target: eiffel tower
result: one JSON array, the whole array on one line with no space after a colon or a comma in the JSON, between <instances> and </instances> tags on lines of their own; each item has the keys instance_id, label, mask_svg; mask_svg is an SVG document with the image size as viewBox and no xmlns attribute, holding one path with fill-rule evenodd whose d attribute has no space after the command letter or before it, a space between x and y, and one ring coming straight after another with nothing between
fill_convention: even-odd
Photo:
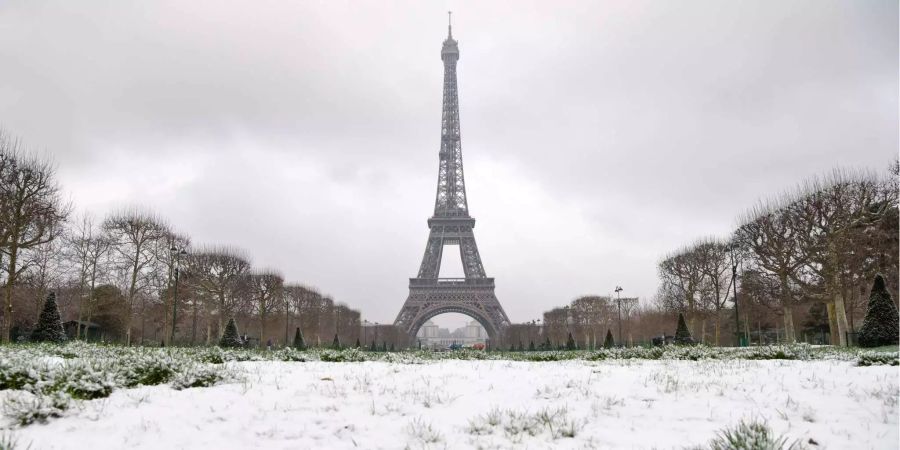
<instances>
[{"instance_id":1,"label":"eiffel tower","mask_svg":"<svg viewBox=\"0 0 900 450\"><path fill-rule=\"evenodd\" d=\"M452 25L448 23L448 37L443 43L441 56L444 66L443 99L438 179L434 215L427 220L430 231L425 251L417 277L409 279L409 296L393 324L408 334L411 343L415 342L416 334L421 326L432 317L446 313L460 313L471 317L479 322L486 330L490 340L488 345L499 346L502 330L509 324L509 320L494 292L494 278L487 278L476 244L473 231L475 220L469 215L465 187L461 146L456 64L459 58L458 42L452 38ZM458 245L465 278L439 278L442 255L445 245Z\"/></svg>"}]
</instances>

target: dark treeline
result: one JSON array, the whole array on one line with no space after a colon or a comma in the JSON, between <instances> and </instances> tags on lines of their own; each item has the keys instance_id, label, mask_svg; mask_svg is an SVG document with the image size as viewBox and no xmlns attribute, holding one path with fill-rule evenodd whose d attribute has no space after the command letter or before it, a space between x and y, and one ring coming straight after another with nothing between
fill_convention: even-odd
<instances>
[{"instance_id":1,"label":"dark treeline","mask_svg":"<svg viewBox=\"0 0 900 450\"><path fill-rule=\"evenodd\" d=\"M319 292L316 288L286 281L278 271L254 268L247 252L227 246L192 245L192 238L176 231L165 219L143 209L123 209L98 220L88 215L74 216L71 206L63 200L52 163L32 155L21 142L0 131L0 274L3 278L2 338L4 342L27 339L36 323L45 297L53 290L71 337L131 344L216 344L229 318L234 317L240 333L256 343L289 344L299 326L308 345L332 345L336 335L341 342L353 343L360 337L360 313ZM171 330L175 320L174 343Z\"/></svg>"}]
</instances>

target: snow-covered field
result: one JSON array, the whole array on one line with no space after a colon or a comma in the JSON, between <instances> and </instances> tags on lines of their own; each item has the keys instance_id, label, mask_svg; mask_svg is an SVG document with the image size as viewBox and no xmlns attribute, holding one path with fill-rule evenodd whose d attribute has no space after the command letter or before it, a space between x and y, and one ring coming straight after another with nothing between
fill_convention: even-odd
<instances>
[{"instance_id":1,"label":"snow-covered field","mask_svg":"<svg viewBox=\"0 0 900 450\"><path fill-rule=\"evenodd\" d=\"M898 366L857 367L850 361L659 360L527 362L509 361L445 361L412 364L380 362L228 362L243 380L212 387L175 390L165 385L116 390L107 398L82 402L62 418L15 429L16 448L51 449L156 449L449 448L681 448L705 445L722 429L745 420L765 421L772 430L788 438L830 449L898 449Z\"/></svg>"}]
</instances>

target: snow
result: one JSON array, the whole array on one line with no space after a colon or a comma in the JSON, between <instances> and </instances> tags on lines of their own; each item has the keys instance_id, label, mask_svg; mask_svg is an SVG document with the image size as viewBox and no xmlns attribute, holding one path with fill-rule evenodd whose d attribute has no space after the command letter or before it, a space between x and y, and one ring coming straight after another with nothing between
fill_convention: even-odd
<instances>
[{"instance_id":1,"label":"snow","mask_svg":"<svg viewBox=\"0 0 900 450\"><path fill-rule=\"evenodd\" d=\"M858 367L847 361L658 360L533 362L448 360L413 364L378 362L339 363L319 362L249 362L227 363L243 380L213 387L176 390L167 385L118 390L107 398L82 402L63 417L13 430L19 446L44 449L166 449L323 448L680 448L705 444L721 429L749 419L764 420L773 430L791 439L814 440L823 448L885 449L898 447L898 368L886 366Z\"/></svg>"}]
</instances>

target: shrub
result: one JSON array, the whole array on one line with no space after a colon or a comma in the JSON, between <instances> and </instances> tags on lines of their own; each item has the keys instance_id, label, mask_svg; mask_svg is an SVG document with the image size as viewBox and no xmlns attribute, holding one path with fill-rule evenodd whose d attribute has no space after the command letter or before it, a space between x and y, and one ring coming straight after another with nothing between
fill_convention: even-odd
<instances>
[{"instance_id":1,"label":"shrub","mask_svg":"<svg viewBox=\"0 0 900 450\"><path fill-rule=\"evenodd\" d=\"M677 327L674 339L675 344L680 345L689 345L694 343L694 342L686 325L683 313L679 313Z\"/></svg>"},{"instance_id":2,"label":"shrub","mask_svg":"<svg viewBox=\"0 0 900 450\"><path fill-rule=\"evenodd\" d=\"M867 351L865 352L861 352L857 360L857 366L863 366L884 365L895 366L900 365L900 360L897 353L875 352Z\"/></svg>"},{"instance_id":3,"label":"shrub","mask_svg":"<svg viewBox=\"0 0 900 450\"><path fill-rule=\"evenodd\" d=\"M605 349L613 348L615 345L614 339L610 329L608 329L603 346Z\"/></svg>"},{"instance_id":4,"label":"shrub","mask_svg":"<svg viewBox=\"0 0 900 450\"><path fill-rule=\"evenodd\" d=\"M241 347L243 344L240 337L233 317L228 320L219 343L219 347L232 348Z\"/></svg>"},{"instance_id":5,"label":"shrub","mask_svg":"<svg viewBox=\"0 0 900 450\"><path fill-rule=\"evenodd\" d=\"M172 387L177 390L181 390L189 388L206 387L214 386L226 378L221 367L201 365L189 365L185 369L173 377Z\"/></svg>"},{"instance_id":6,"label":"shrub","mask_svg":"<svg viewBox=\"0 0 900 450\"><path fill-rule=\"evenodd\" d=\"M29 392L19 391L8 396L5 400L3 404L4 413L20 425L25 426L36 422L41 423L45 423L47 419L61 417L65 411L69 406L71 401L69 397L61 392L57 392L49 395L37 395Z\"/></svg>"},{"instance_id":7,"label":"shrub","mask_svg":"<svg viewBox=\"0 0 900 450\"><path fill-rule=\"evenodd\" d=\"M129 387L133 387L139 385L156 385L168 382L176 374L176 369L180 366L179 362L167 355L151 354L142 355L123 361L119 369L124 386Z\"/></svg>"},{"instance_id":8,"label":"shrub","mask_svg":"<svg viewBox=\"0 0 900 450\"><path fill-rule=\"evenodd\" d=\"M108 397L117 386L118 382L116 375L104 365L95 361L87 361L68 364L61 368L53 383L53 390L63 391L74 399L88 400Z\"/></svg>"},{"instance_id":9,"label":"shrub","mask_svg":"<svg viewBox=\"0 0 900 450\"><path fill-rule=\"evenodd\" d=\"M566 349L569 350L576 350L576 343L570 331L567 338Z\"/></svg>"},{"instance_id":10,"label":"shrub","mask_svg":"<svg viewBox=\"0 0 900 450\"><path fill-rule=\"evenodd\" d=\"M322 351L319 356L321 361L330 362L359 362L366 361L365 354L354 348L349 349L339 350L329 350L327 349Z\"/></svg>"},{"instance_id":11,"label":"shrub","mask_svg":"<svg viewBox=\"0 0 900 450\"><path fill-rule=\"evenodd\" d=\"M27 387L35 385L39 380L46 378L46 374L49 370L45 364L28 359L20 358L10 358L4 357L0 359L0 390L12 389L24 389Z\"/></svg>"},{"instance_id":12,"label":"shrub","mask_svg":"<svg viewBox=\"0 0 900 450\"><path fill-rule=\"evenodd\" d=\"M31 339L36 342L44 342L61 343L65 342L67 338L61 320L59 310L57 306L55 292L50 292L44 303L43 309L40 315L36 326L32 333Z\"/></svg>"},{"instance_id":13,"label":"shrub","mask_svg":"<svg viewBox=\"0 0 900 450\"><path fill-rule=\"evenodd\" d=\"M296 327L295 334L293 340L293 347L298 350L306 350L306 345L304 341L302 333L299 327Z\"/></svg>"},{"instance_id":14,"label":"shrub","mask_svg":"<svg viewBox=\"0 0 900 450\"><path fill-rule=\"evenodd\" d=\"M798 440L788 444L787 438L776 434L764 423L753 421L748 423L742 421L736 427L723 429L709 444L710 450L799 450L805 448Z\"/></svg>"},{"instance_id":15,"label":"shrub","mask_svg":"<svg viewBox=\"0 0 900 450\"><path fill-rule=\"evenodd\" d=\"M898 344L898 311L889 293L886 288L884 279L880 273L875 278L869 299L866 315L858 336L858 342L861 347L874 347Z\"/></svg>"}]
</instances>

